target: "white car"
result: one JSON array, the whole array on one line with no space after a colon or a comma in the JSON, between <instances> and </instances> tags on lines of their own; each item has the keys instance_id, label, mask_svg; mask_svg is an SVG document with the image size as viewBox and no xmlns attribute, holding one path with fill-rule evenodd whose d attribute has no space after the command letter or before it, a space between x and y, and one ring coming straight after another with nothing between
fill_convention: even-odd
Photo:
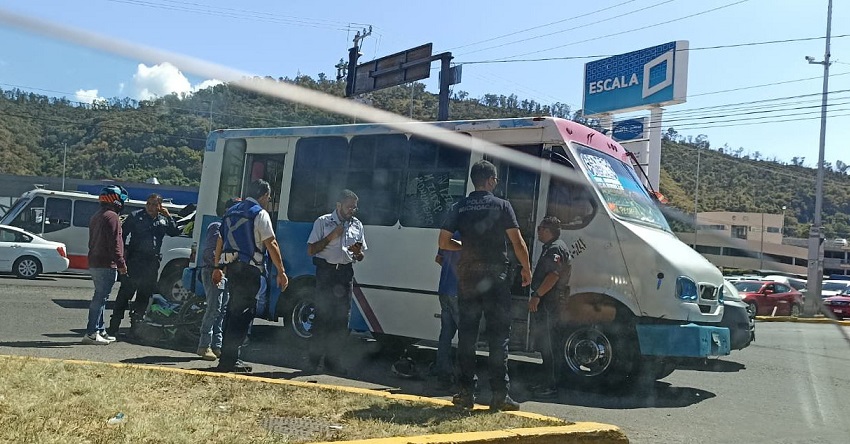
<instances>
[{"instance_id":1,"label":"white car","mask_svg":"<svg viewBox=\"0 0 850 444\"><path fill-rule=\"evenodd\" d=\"M52 273L65 271L69 265L65 244L46 240L36 235L15 227L0 224L0 272L11 272L20 278L29 279L34 279L42 273Z\"/></svg>"},{"instance_id":2,"label":"white car","mask_svg":"<svg viewBox=\"0 0 850 444\"><path fill-rule=\"evenodd\" d=\"M822 283L821 293L821 297L824 298L835 296L847 290L850 290L850 281L846 280L824 280Z\"/></svg>"}]
</instances>

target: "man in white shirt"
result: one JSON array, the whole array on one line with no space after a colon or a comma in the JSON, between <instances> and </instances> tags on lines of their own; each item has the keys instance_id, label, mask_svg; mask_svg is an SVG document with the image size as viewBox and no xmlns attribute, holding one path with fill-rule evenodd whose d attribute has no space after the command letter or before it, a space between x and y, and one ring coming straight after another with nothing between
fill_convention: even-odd
<instances>
[{"instance_id":1,"label":"man in white shirt","mask_svg":"<svg viewBox=\"0 0 850 444\"><path fill-rule=\"evenodd\" d=\"M339 362L339 352L348 333L347 323L351 297L353 296L353 262L363 260L366 248L363 225L354 215L357 210L358 196L349 189L341 192L337 200L335 211L319 217L314 223L312 231L308 239L308 254L313 256L313 261L316 266L316 302L315 311L316 319L312 331L313 336L309 356L311 366L317 368L324 357L324 369L335 373L345 373Z\"/></svg>"},{"instance_id":2,"label":"man in white shirt","mask_svg":"<svg viewBox=\"0 0 850 444\"><path fill-rule=\"evenodd\" d=\"M214 258L214 263L219 264L213 272L212 279L216 286L226 274L229 300L221 354L217 370L227 372L238 370L239 350L245 339L256 309L256 297L261 285L260 279L265 271L264 255L266 251L277 270L276 280L281 293L288 287L288 278L285 273L280 248L277 242L269 214L263 207L268 206L270 195L270 184L260 178L249 185L246 199L228 209L223 218Z\"/></svg>"}]
</instances>

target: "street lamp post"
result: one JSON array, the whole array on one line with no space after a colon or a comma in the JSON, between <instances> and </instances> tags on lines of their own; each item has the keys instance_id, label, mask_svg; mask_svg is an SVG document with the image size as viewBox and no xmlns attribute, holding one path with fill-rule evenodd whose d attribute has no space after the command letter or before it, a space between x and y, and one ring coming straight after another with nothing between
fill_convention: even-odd
<instances>
[{"instance_id":1,"label":"street lamp post","mask_svg":"<svg viewBox=\"0 0 850 444\"><path fill-rule=\"evenodd\" d=\"M822 221L822 210L824 171L825 143L830 57L831 24L832 10L832 0L828 0L828 8L824 60L817 63L813 57L806 56L806 60L811 64L821 64L824 70L821 112L821 118L817 175L813 224L810 228L808 250L808 263L807 278L808 294L813 296L805 299L804 308L804 316L813 317L816 312L816 300L820 299L822 287L823 269L822 257L823 257L821 241L823 232Z\"/></svg>"},{"instance_id":2,"label":"street lamp post","mask_svg":"<svg viewBox=\"0 0 850 444\"><path fill-rule=\"evenodd\" d=\"M760 265L759 267L761 271L764 267L764 234L765 230L764 219L764 212L761 212L761 226L760 249Z\"/></svg>"}]
</instances>

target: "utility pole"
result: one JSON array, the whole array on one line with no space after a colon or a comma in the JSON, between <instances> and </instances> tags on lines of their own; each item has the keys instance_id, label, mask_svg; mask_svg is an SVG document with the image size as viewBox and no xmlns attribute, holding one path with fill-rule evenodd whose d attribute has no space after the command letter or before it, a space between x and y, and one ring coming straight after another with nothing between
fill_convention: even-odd
<instances>
[{"instance_id":1,"label":"utility pole","mask_svg":"<svg viewBox=\"0 0 850 444\"><path fill-rule=\"evenodd\" d=\"M348 67L346 77L346 96L350 96L353 94L356 78L355 76L357 63L360 56L360 48L362 44L362 40L371 35L372 29L371 24L368 29L364 29L357 32L353 40L353 45L349 50L349 56Z\"/></svg>"},{"instance_id":2,"label":"utility pole","mask_svg":"<svg viewBox=\"0 0 850 444\"><path fill-rule=\"evenodd\" d=\"M62 191L65 191L66 165L67 151L67 143L63 143L63 162L62 183Z\"/></svg>"},{"instance_id":3,"label":"utility pole","mask_svg":"<svg viewBox=\"0 0 850 444\"><path fill-rule=\"evenodd\" d=\"M696 182L694 200L694 250L697 250L697 239L699 226L698 221L698 204L699 186L700 164L700 156L701 152L699 148L697 148L696 178Z\"/></svg>"},{"instance_id":4,"label":"utility pole","mask_svg":"<svg viewBox=\"0 0 850 444\"><path fill-rule=\"evenodd\" d=\"M820 139L815 201L814 222L809 232L807 283L808 291L804 306L804 316L812 317L817 313L822 291L823 265L823 252L822 247L823 235L822 216L826 127L830 54L832 0L828 0L828 7L824 61L816 62L812 56L806 56L806 60L811 64L821 64L824 68L821 114Z\"/></svg>"}]
</instances>

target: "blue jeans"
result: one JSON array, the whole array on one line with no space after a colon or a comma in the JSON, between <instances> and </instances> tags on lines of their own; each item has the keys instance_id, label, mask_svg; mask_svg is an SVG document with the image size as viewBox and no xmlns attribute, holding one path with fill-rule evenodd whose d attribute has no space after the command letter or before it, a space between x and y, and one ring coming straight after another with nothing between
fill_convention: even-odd
<instances>
[{"instance_id":1,"label":"blue jeans","mask_svg":"<svg viewBox=\"0 0 850 444\"><path fill-rule=\"evenodd\" d=\"M201 268L201 279L206 295L206 308L200 329L200 337L198 348L205 348L209 347L217 349L221 349L223 336L223 323L227 311L228 293L218 288L212 281L212 268Z\"/></svg>"},{"instance_id":2,"label":"blue jeans","mask_svg":"<svg viewBox=\"0 0 850 444\"><path fill-rule=\"evenodd\" d=\"M94 286L94 293L89 308L88 321L86 329L86 334L91 334L105 330L103 316L106 303L117 278L117 270L113 268L90 268L89 270Z\"/></svg>"},{"instance_id":3,"label":"blue jeans","mask_svg":"<svg viewBox=\"0 0 850 444\"><path fill-rule=\"evenodd\" d=\"M459 318L458 299L456 295L439 294L439 298L441 309L441 328L439 337L437 350L436 363L438 378L445 381L451 381L454 374L454 366L451 357L452 345L452 341L458 329Z\"/></svg>"}]
</instances>

